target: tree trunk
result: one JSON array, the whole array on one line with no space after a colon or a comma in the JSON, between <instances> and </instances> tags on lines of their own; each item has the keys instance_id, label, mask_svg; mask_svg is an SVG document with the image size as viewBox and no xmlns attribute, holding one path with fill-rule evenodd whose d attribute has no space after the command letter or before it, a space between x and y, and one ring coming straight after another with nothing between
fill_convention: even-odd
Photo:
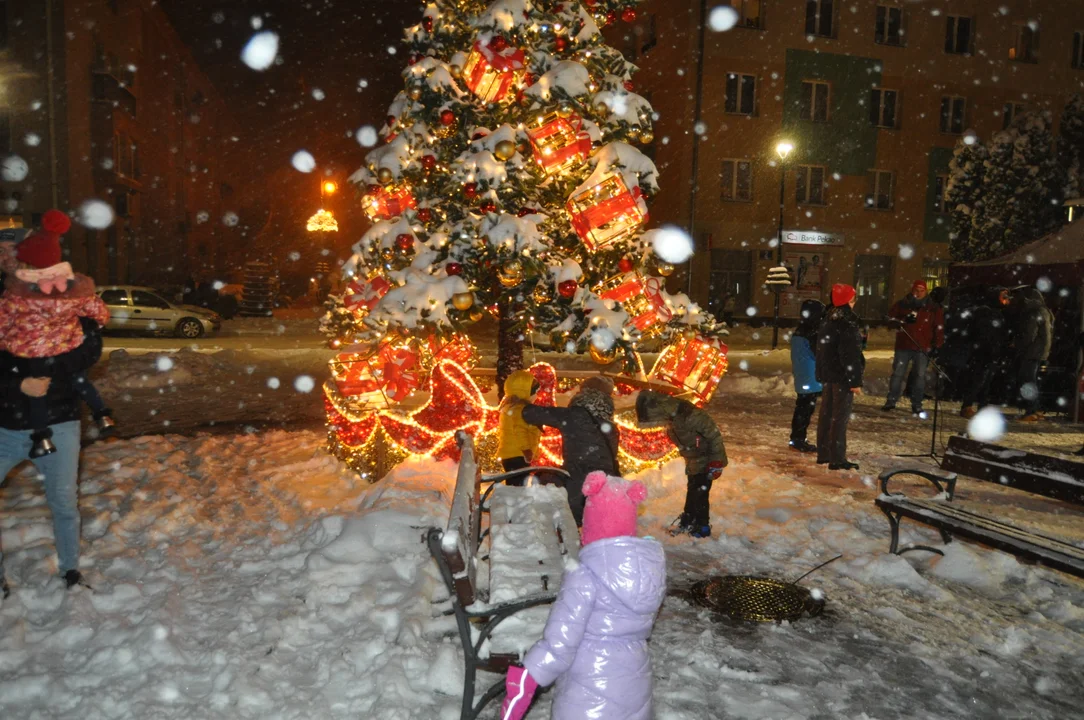
<instances>
[{"instance_id":1,"label":"tree trunk","mask_svg":"<svg viewBox=\"0 0 1084 720\"><path fill-rule=\"evenodd\" d=\"M523 358L524 336L526 328L521 319L517 317L517 306L512 300L500 302L497 359L497 369L496 378L498 399L503 399L505 379L512 373L523 368Z\"/></svg>"}]
</instances>

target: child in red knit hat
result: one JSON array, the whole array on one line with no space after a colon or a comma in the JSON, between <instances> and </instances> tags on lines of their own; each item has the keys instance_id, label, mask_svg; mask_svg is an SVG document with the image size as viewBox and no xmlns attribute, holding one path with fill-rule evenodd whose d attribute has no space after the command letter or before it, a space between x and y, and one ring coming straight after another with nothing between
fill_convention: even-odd
<instances>
[{"instance_id":1,"label":"child in red knit hat","mask_svg":"<svg viewBox=\"0 0 1084 720\"><path fill-rule=\"evenodd\" d=\"M81 318L87 318L103 327L110 317L105 303L95 294L93 279L73 273L71 265L61 260L60 236L70 228L71 222L67 215L55 209L44 213L40 229L32 232L16 245L13 264L14 272L8 275L0 302L0 348L15 356L18 373L24 377L69 377L74 388L91 409L101 430L113 428L111 413L85 374L87 352L75 353L85 341ZM31 459L56 452L49 426L47 398L28 398L30 424L33 425Z\"/></svg>"}]
</instances>

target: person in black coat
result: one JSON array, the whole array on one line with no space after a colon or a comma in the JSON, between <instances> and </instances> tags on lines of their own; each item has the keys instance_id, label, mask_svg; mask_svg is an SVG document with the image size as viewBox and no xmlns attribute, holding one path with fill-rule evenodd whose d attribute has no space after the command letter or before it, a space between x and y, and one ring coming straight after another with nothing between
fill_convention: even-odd
<instances>
[{"instance_id":1,"label":"person in black coat","mask_svg":"<svg viewBox=\"0 0 1084 720\"><path fill-rule=\"evenodd\" d=\"M961 393L961 406L960 415L965 418L971 418L977 413L977 409L987 405L992 380L1001 368L1009 336L1004 309L1009 297L998 288L991 291L995 297L984 303L961 312L958 329L953 338L954 344L961 346L966 358L965 368L960 377Z\"/></svg>"},{"instance_id":2,"label":"person in black coat","mask_svg":"<svg viewBox=\"0 0 1084 720\"><path fill-rule=\"evenodd\" d=\"M832 306L827 312L817 336L816 357L816 378L823 386L823 396L817 428L817 464L827 464L831 470L849 470L858 468L858 464L848 460L846 456L846 433L855 395L861 393L865 360L863 355L860 322L853 309L856 299L856 291L851 285L837 284L832 287Z\"/></svg>"},{"instance_id":3,"label":"person in black coat","mask_svg":"<svg viewBox=\"0 0 1084 720\"><path fill-rule=\"evenodd\" d=\"M578 526L582 524L585 499L581 488L588 473L598 470L612 476L620 476L618 465L619 432L614 421L614 407L612 398L613 382L607 378L598 375L585 381L578 392L571 400L568 407L548 407L525 404L522 413L523 420L530 425L554 427L561 432L563 445L563 468L570 474L565 482L570 508Z\"/></svg>"}]
</instances>

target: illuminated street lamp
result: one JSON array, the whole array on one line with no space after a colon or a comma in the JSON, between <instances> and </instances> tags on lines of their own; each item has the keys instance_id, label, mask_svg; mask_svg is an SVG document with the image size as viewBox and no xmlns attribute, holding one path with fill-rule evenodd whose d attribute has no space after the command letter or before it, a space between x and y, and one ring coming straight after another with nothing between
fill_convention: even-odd
<instances>
[{"instance_id":1,"label":"illuminated street lamp","mask_svg":"<svg viewBox=\"0 0 1084 720\"><path fill-rule=\"evenodd\" d=\"M783 267L783 244L785 189L786 160L793 150L795 145L786 140L782 140L776 146L775 150L781 161L780 186L779 215L777 250L777 267ZM775 288L775 299L774 304L772 349L776 349L778 345L780 302L782 287L778 285Z\"/></svg>"},{"instance_id":2,"label":"illuminated street lamp","mask_svg":"<svg viewBox=\"0 0 1084 720\"><path fill-rule=\"evenodd\" d=\"M337 184L332 181L325 181L322 187L323 195L329 195L334 194L337 190Z\"/></svg>"}]
</instances>

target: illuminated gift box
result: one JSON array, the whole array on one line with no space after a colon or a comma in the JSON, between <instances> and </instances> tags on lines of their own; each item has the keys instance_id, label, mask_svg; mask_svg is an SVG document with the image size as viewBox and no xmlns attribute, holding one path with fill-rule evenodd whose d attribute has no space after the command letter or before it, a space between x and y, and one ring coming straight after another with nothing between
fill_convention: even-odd
<instances>
[{"instance_id":1,"label":"illuminated gift box","mask_svg":"<svg viewBox=\"0 0 1084 720\"><path fill-rule=\"evenodd\" d=\"M660 380L683 389L693 394L696 399L694 403L701 406L710 400L721 378L726 372L728 365L726 344L709 341L699 337L689 338L681 337L661 353L649 375L649 379Z\"/></svg>"},{"instance_id":2,"label":"illuminated gift box","mask_svg":"<svg viewBox=\"0 0 1084 720\"><path fill-rule=\"evenodd\" d=\"M475 350L467 335L455 334L446 339L434 334L429 336L427 340L428 357L423 359L423 364L429 370L442 360L447 359L469 370L476 364L477 359Z\"/></svg>"},{"instance_id":3,"label":"illuminated gift box","mask_svg":"<svg viewBox=\"0 0 1084 720\"><path fill-rule=\"evenodd\" d=\"M343 297L344 306L362 315L369 313L392 286L391 284L377 269L369 274L367 278L355 278L347 284Z\"/></svg>"},{"instance_id":4,"label":"illuminated gift box","mask_svg":"<svg viewBox=\"0 0 1084 720\"><path fill-rule=\"evenodd\" d=\"M591 252L634 235L648 217L647 209L638 186L629 190L619 174L610 174L597 184L572 195L567 204L567 210L570 214L572 227Z\"/></svg>"},{"instance_id":5,"label":"illuminated gift box","mask_svg":"<svg viewBox=\"0 0 1084 720\"><path fill-rule=\"evenodd\" d=\"M350 400L351 405L358 409L386 408L407 398L423 381L425 373L421 366L417 344L405 339L381 343L376 350L341 353L329 363L333 380L339 393Z\"/></svg>"},{"instance_id":6,"label":"illuminated gift box","mask_svg":"<svg viewBox=\"0 0 1084 720\"><path fill-rule=\"evenodd\" d=\"M495 36L487 45L479 41L475 42L462 71L464 82L471 91L485 102L497 102L507 97L512 85L523 72L525 65L525 55L521 49L510 45L500 36Z\"/></svg>"},{"instance_id":7,"label":"illuminated gift box","mask_svg":"<svg viewBox=\"0 0 1084 720\"><path fill-rule=\"evenodd\" d=\"M643 278L634 272L615 276L605 281L594 289L599 298L612 300L620 304L644 339L658 335L672 316L672 312L667 305L662 294L662 279L655 277Z\"/></svg>"},{"instance_id":8,"label":"illuminated gift box","mask_svg":"<svg viewBox=\"0 0 1084 720\"><path fill-rule=\"evenodd\" d=\"M553 174L584 162L590 154L592 147L591 137L582 129L582 119L574 114L565 119L553 112L537 120L537 126L526 130L536 162L546 174Z\"/></svg>"},{"instance_id":9,"label":"illuminated gift box","mask_svg":"<svg viewBox=\"0 0 1084 720\"><path fill-rule=\"evenodd\" d=\"M361 199L364 211L371 220L385 220L402 215L408 209L416 208L416 203L411 186L407 183L393 183L385 186L371 185Z\"/></svg>"}]
</instances>

